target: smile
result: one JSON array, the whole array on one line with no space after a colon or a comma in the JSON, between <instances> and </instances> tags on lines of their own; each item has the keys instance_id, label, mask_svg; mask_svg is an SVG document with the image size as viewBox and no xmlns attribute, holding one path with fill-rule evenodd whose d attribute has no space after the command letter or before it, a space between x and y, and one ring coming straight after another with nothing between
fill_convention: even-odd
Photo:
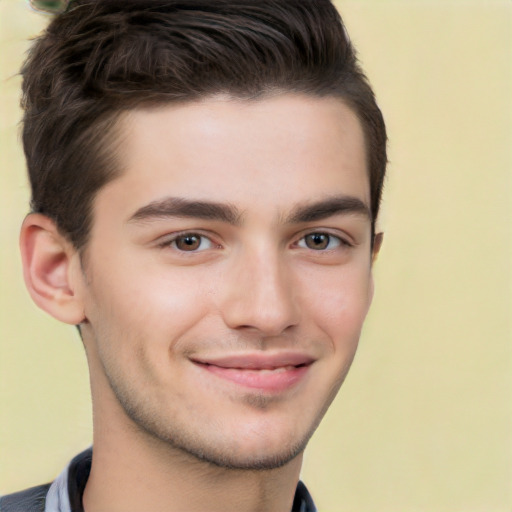
<instances>
[{"instance_id":1,"label":"smile","mask_svg":"<svg viewBox=\"0 0 512 512\"><path fill-rule=\"evenodd\" d=\"M282 392L294 386L305 377L314 361L311 357L299 354L284 354L268 355L260 354L253 354L229 356L216 359L192 359L197 366L215 376L231 382L237 385L272 393Z\"/></svg>"}]
</instances>

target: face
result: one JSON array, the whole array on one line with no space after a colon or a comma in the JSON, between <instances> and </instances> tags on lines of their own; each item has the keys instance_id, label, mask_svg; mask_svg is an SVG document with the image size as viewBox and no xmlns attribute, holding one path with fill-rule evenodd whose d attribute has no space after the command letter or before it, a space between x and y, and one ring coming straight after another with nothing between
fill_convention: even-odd
<instances>
[{"instance_id":1,"label":"face","mask_svg":"<svg viewBox=\"0 0 512 512\"><path fill-rule=\"evenodd\" d=\"M93 402L110 424L133 428L152 440L220 466L238 468L268 468L280 466L300 454L343 381L355 353L361 328L372 297L369 191L362 129L354 113L338 99L285 94L271 98L249 101L218 97L192 103L133 111L122 120L121 175L98 192L94 205L94 220L82 274L81 292L86 319L82 329L92 375Z\"/></svg>"}]
</instances>

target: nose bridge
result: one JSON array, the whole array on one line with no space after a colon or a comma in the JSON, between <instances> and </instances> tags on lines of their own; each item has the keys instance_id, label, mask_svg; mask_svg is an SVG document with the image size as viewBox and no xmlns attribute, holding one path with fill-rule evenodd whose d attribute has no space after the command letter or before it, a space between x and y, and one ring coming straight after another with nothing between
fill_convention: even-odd
<instances>
[{"instance_id":1,"label":"nose bridge","mask_svg":"<svg viewBox=\"0 0 512 512\"><path fill-rule=\"evenodd\" d=\"M238 255L237 261L233 263L235 268L228 281L224 302L222 306L224 318L227 325L232 328L253 328L266 335L277 335L298 322L299 318L299 309L294 290L292 275L287 265L283 254L276 248L261 245L258 247L246 248Z\"/></svg>"}]
</instances>

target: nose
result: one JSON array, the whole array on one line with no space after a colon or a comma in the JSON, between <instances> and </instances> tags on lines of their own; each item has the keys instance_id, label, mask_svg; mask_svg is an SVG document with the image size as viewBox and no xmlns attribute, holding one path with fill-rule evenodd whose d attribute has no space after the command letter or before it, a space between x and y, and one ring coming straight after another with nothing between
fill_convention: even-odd
<instances>
[{"instance_id":1,"label":"nose","mask_svg":"<svg viewBox=\"0 0 512 512\"><path fill-rule=\"evenodd\" d=\"M291 270L279 255L268 250L261 250L250 254L246 254L240 256L230 269L228 279L223 282L225 287L221 306L223 319L226 325L232 329L241 330L253 330L264 336L278 336L299 323L300 315L297 293Z\"/></svg>"}]
</instances>

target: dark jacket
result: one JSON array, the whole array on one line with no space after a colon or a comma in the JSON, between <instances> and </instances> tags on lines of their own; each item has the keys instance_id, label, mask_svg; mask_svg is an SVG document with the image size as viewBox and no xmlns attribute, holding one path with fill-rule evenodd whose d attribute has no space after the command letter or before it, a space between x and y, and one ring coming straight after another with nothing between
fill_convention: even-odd
<instances>
[{"instance_id":1,"label":"dark jacket","mask_svg":"<svg viewBox=\"0 0 512 512\"><path fill-rule=\"evenodd\" d=\"M47 492L51 484L45 484L39 486L33 487L25 490L1 497L0 500L0 512L44 512Z\"/></svg>"}]
</instances>

